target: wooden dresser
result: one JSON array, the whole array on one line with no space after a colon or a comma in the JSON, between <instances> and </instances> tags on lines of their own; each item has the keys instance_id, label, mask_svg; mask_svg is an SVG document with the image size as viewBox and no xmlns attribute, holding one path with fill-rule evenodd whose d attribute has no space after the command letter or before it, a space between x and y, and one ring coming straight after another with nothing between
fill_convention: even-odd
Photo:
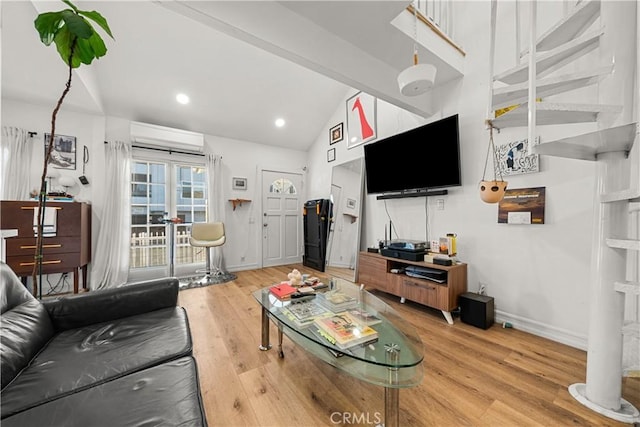
<instances>
[{"instance_id":1,"label":"wooden dresser","mask_svg":"<svg viewBox=\"0 0 640 427\"><path fill-rule=\"evenodd\" d=\"M74 294L79 291L79 271L82 270L82 282L83 288L87 289L87 266L91 259L91 207L88 203L65 202L53 202L47 201L46 207L55 209L56 215L56 227L55 236L43 238L43 274L74 272ZM0 229L18 229L18 236L6 239L6 262L18 276L25 277L31 276L33 270L36 247L36 239L34 231L34 213L38 205L38 201L0 201Z\"/></svg>"}]
</instances>

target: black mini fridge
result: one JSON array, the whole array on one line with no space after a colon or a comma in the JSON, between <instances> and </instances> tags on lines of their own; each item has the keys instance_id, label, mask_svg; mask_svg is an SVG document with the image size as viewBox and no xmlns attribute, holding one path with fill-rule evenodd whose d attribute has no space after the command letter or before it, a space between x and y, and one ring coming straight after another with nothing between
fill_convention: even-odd
<instances>
[{"instance_id":1,"label":"black mini fridge","mask_svg":"<svg viewBox=\"0 0 640 427\"><path fill-rule=\"evenodd\" d=\"M303 265L310 267L322 272L325 272L325 262L330 225L332 220L332 202L328 199L316 199L305 202L303 213L304 248Z\"/></svg>"}]
</instances>

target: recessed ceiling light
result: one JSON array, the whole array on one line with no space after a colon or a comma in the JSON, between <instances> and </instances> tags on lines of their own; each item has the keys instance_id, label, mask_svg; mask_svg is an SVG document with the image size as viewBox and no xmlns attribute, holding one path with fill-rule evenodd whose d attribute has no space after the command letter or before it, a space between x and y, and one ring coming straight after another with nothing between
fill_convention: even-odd
<instances>
[{"instance_id":1,"label":"recessed ceiling light","mask_svg":"<svg viewBox=\"0 0 640 427\"><path fill-rule=\"evenodd\" d=\"M190 99L189 98L186 94L180 93L176 96L176 98L177 102L184 105L189 103Z\"/></svg>"},{"instance_id":2,"label":"recessed ceiling light","mask_svg":"<svg viewBox=\"0 0 640 427\"><path fill-rule=\"evenodd\" d=\"M285 124L285 120L281 118L279 118L275 120L275 125L278 127L283 127Z\"/></svg>"}]
</instances>

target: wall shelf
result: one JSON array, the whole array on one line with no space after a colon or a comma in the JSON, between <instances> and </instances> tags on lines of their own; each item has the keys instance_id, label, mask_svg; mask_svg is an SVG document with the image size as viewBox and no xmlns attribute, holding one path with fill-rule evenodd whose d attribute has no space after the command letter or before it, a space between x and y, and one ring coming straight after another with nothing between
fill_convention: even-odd
<instances>
[{"instance_id":1,"label":"wall shelf","mask_svg":"<svg viewBox=\"0 0 640 427\"><path fill-rule=\"evenodd\" d=\"M349 213L343 212L343 215L349 218L351 223L353 224L357 219L358 217L356 215Z\"/></svg>"},{"instance_id":2,"label":"wall shelf","mask_svg":"<svg viewBox=\"0 0 640 427\"><path fill-rule=\"evenodd\" d=\"M234 212L235 211L237 206L242 206L243 203L249 203L252 201L248 199L242 199L236 198L238 199L229 199L229 200L232 204Z\"/></svg>"}]
</instances>

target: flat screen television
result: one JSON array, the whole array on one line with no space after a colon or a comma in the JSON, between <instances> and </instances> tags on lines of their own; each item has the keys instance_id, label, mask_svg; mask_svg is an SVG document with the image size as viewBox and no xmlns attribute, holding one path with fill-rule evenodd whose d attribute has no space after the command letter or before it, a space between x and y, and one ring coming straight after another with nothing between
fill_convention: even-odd
<instances>
[{"instance_id":1,"label":"flat screen television","mask_svg":"<svg viewBox=\"0 0 640 427\"><path fill-rule=\"evenodd\" d=\"M411 192L449 187L462 186L461 172L458 116L457 114L365 145L364 154L366 173L367 194Z\"/></svg>"}]
</instances>

